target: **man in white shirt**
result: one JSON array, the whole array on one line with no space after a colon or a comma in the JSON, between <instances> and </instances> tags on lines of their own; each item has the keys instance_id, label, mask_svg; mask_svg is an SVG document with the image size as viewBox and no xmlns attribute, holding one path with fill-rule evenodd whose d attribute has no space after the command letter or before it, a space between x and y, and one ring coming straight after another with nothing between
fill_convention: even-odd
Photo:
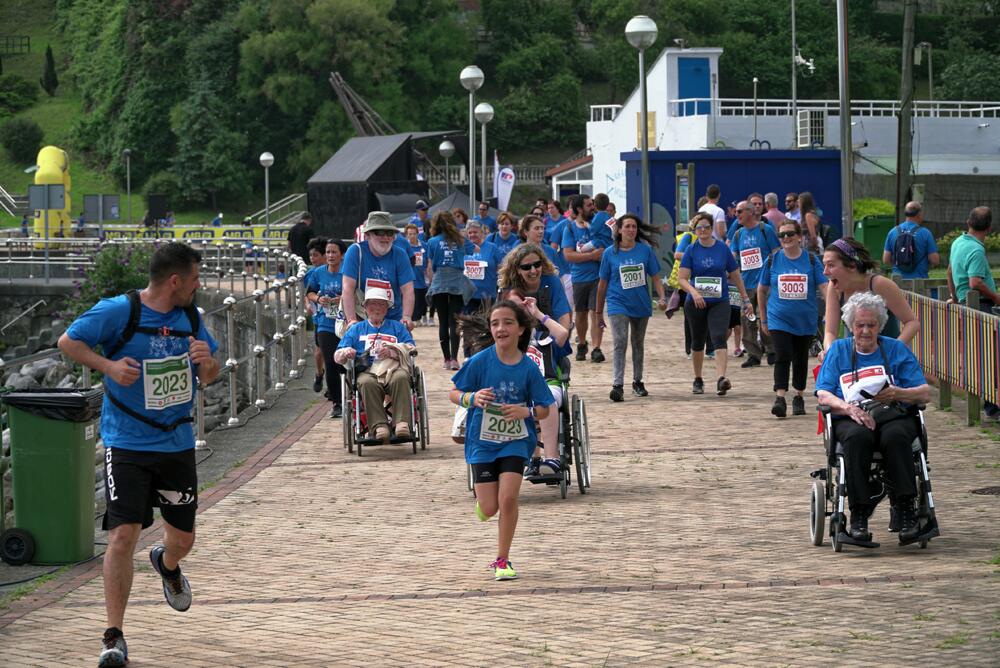
<instances>
[{"instance_id":1,"label":"man in white shirt","mask_svg":"<svg viewBox=\"0 0 1000 668\"><path fill-rule=\"evenodd\" d=\"M717 239L725 242L727 235L727 224L725 211L717 205L721 195L720 187L716 184L710 184L706 190L706 195L708 202L699 208L699 212L705 212L712 216L714 223L713 232L713 236Z\"/></svg>"}]
</instances>

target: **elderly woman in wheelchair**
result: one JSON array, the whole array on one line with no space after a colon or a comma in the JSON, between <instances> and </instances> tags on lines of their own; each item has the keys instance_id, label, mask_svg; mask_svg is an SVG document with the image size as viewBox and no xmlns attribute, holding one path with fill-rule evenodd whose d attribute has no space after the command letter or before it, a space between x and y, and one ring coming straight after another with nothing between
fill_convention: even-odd
<instances>
[{"instance_id":1,"label":"elderly woman in wheelchair","mask_svg":"<svg viewBox=\"0 0 1000 668\"><path fill-rule=\"evenodd\" d=\"M374 439L386 444L392 439L412 439L413 401L411 390L411 375L413 369L410 357L415 351L414 341L407 327L399 321L385 318L392 301L391 293L381 288L368 288L364 295L364 304L367 314L366 320L354 324L345 333L334 355L334 361L345 366L353 363L358 392L361 396L367 417L368 428ZM395 425L392 431L384 404L388 395Z\"/></svg>"},{"instance_id":2,"label":"elderly woman in wheelchair","mask_svg":"<svg viewBox=\"0 0 1000 668\"><path fill-rule=\"evenodd\" d=\"M837 551L841 542L868 547L876 547L867 524L875 505L890 489L899 515L899 543L904 545L919 541L923 547L931 536L938 535L928 477L925 453L926 444L920 407L930 399L930 391L917 359L905 344L895 339L877 335L888 319L886 304L880 296L866 292L853 295L843 307L842 314L851 336L835 341L828 350L816 381L816 393L828 430L828 461L839 469L831 531ZM851 516L849 532L844 525L843 498L847 494ZM876 452L881 454L881 475L872 477L872 460ZM872 481L883 481L888 488L872 489ZM830 480L827 490L835 489Z\"/></svg>"}]
</instances>

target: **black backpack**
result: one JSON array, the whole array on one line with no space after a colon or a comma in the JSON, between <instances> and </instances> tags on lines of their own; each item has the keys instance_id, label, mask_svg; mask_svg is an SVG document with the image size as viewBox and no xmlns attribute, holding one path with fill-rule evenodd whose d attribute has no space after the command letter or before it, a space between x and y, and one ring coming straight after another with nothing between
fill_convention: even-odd
<instances>
[{"instance_id":1,"label":"black backpack","mask_svg":"<svg viewBox=\"0 0 1000 668\"><path fill-rule=\"evenodd\" d=\"M141 314L141 300L136 290L131 290L126 293L130 309L128 321L118 341L114 344L103 354L110 359L117 353L138 333L150 335L169 336L186 339L190 336L196 336L200 328L200 316L196 307L193 303L184 308L191 328L190 331L172 329L165 327L160 328L144 327L139 325ZM105 394L111 403L124 413L148 425L165 432L172 431L182 424L193 422L193 417L189 416L182 417L170 424L161 423L133 410L106 391Z\"/></svg>"},{"instance_id":2,"label":"black backpack","mask_svg":"<svg viewBox=\"0 0 1000 668\"><path fill-rule=\"evenodd\" d=\"M909 272L915 270L918 263L916 243L916 237L913 229L903 229L898 226L896 226L897 234L892 251L892 260L894 265L904 272Z\"/></svg>"}]
</instances>

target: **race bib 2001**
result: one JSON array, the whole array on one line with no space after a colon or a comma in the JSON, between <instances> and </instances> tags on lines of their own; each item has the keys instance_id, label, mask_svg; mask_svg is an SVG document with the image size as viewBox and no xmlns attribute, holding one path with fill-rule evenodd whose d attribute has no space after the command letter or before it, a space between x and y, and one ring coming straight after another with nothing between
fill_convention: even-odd
<instances>
[{"instance_id":1,"label":"race bib 2001","mask_svg":"<svg viewBox=\"0 0 1000 668\"><path fill-rule=\"evenodd\" d=\"M763 260L760 248L755 247L743 250L740 251L740 265L741 271L745 271L759 269L763 266Z\"/></svg>"},{"instance_id":2,"label":"race bib 2001","mask_svg":"<svg viewBox=\"0 0 1000 668\"><path fill-rule=\"evenodd\" d=\"M480 440L488 442L502 443L526 438L527 432L525 420L521 419L505 419L499 404L490 404L483 411L480 434Z\"/></svg>"},{"instance_id":3,"label":"race bib 2001","mask_svg":"<svg viewBox=\"0 0 1000 668\"><path fill-rule=\"evenodd\" d=\"M146 410L162 410L173 406L190 402L192 398L193 380L188 353L164 358L143 360L143 385L145 406Z\"/></svg>"},{"instance_id":4,"label":"race bib 2001","mask_svg":"<svg viewBox=\"0 0 1000 668\"><path fill-rule=\"evenodd\" d=\"M722 298L722 277L700 276L694 279L694 287L702 297L709 298Z\"/></svg>"},{"instance_id":5,"label":"race bib 2001","mask_svg":"<svg viewBox=\"0 0 1000 668\"><path fill-rule=\"evenodd\" d=\"M807 290L808 286L808 276L805 274L782 274L778 276L778 295L780 299L795 300L806 300L808 296Z\"/></svg>"},{"instance_id":6,"label":"race bib 2001","mask_svg":"<svg viewBox=\"0 0 1000 668\"><path fill-rule=\"evenodd\" d=\"M619 269L622 289L629 289L639 287L645 287L646 282L644 265L640 264L634 265L621 265Z\"/></svg>"}]
</instances>

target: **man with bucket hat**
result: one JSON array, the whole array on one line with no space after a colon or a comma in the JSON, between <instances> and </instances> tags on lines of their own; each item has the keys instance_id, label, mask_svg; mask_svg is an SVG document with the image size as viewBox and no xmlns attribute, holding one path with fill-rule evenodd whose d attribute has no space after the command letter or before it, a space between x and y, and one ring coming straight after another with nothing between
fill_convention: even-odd
<instances>
[{"instance_id":1,"label":"man with bucket hat","mask_svg":"<svg viewBox=\"0 0 1000 668\"><path fill-rule=\"evenodd\" d=\"M392 307L392 297L388 290L373 286L364 292L364 304L367 315L366 320L353 324L345 333L334 356L336 363L344 365L356 358L357 385L365 407L369 429L374 438L387 443L391 434L389 420L384 407L384 397L389 396L391 400L395 437L408 438L412 436L412 399L410 391L411 363L407 353L416 346L408 329L400 322L387 318L387 311Z\"/></svg>"},{"instance_id":2,"label":"man with bucket hat","mask_svg":"<svg viewBox=\"0 0 1000 668\"><path fill-rule=\"evenodd\" d=\"M412 317L414 301L413 273L408 254L394 243L398 232L388 212L374 211L369 214L363 228L364 240L354 244L346 251L342 265L343 285L342 305L351 325L361 320L364 316L357 313L357 306L366 292L372 288L380 288L388 291L390 303L386 317L391 320L400 320L409 329L413 328Z\"/></svg>"}]
</instances>

